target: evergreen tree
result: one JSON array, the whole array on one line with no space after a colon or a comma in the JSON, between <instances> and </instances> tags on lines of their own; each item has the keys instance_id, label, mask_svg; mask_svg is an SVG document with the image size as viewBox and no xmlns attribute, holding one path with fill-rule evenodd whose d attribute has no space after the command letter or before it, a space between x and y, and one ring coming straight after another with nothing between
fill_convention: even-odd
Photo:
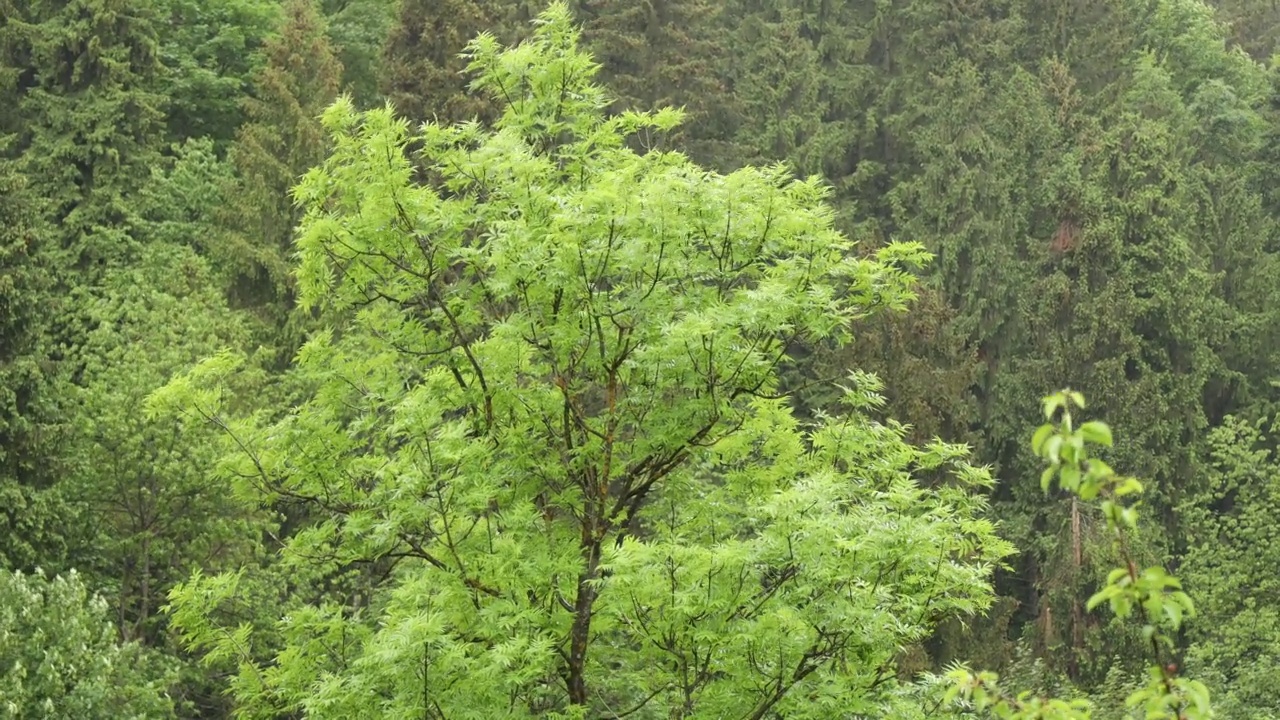
<instances>
[{"instance_id":1,"label":"evergreen tree","mask_svg":"<svg viewBox=\"0 0 1280 720\"><path fill-rule=\"evenodd\" d=\"M528 14L524 3L513 0L400 0L396 19L387 38L382 65L381 92L400 113L412 122L437 121L446 122L476 119L491 121L498 117L498 106L485 95L468 91L470 79L464 75L467 62L461 55L469 42L481 32L491 33L503 41L514 40Z\"/></svg>"},{"instance_id":2,"label":"evergreen tree","mask_svg":"<svg viewBox=\"0 0 1280 720\"><path fill-rule=\"evenodd\" d=\"M254 79L254 96L245 101L246 124L241 127L228 157L235 170L234 184L221 194L226 201L220 223L228 229L214 260L232 273L231 298L235 305L253 309L267 324L267 343L274 343L293 305L294 290L291 276L293 231L300 217L290 193L305 171L323 160L328 140L318 117L339 91L342 70L326 35L325 25L314 0L290 0L285 4L278 33L265 46L266 63Z\"/></svg>"},{"instance_id":3,"label":"evergreen tree","mask_svg":"<svg viewBox=\"0 0 1280 720\"><path fill-rule=\"evenodd\" d=\"M65 523L72 516L53 485L57 465L49 460L56 445L48 395L53 379L44 309L50 289L47 260L42 253L38 206L23 177L14 171L14 162L0 159L0 509L0 568L30 569L42 563L47 567L62 567L66 554Z\"/></svg>"},{"instance_id":4,"label":"evergreen tree","mask_svg":"<svg viewBox=\"0 0 1280 720\"><path fill-rule=\"evenodd\" d=\"M35 3L6 1L0 8L0 64L14 83L16 101L0 114L0 130L17 134L9 152L19 158L18 171L28 178L33 193L46 200L44 210L59 239L47 249L65 252L65 270L99 267L122 260L132 246L126 231L130 216L129 195L147 180L162 143L165 98L155 92L160 72L152 4L135 0L53 0ZM88 278L60 276L63 285ZM53 312L69 311L64 305Z\"/></svg>"},{"instance_id":5,"label":"evergreen tree","mask_svg":"<svg viewBox=\"0 0 1280 720\"><path fill-rule=\"evenodd\" d=\"M1210 4L1217 9L1219 18L1230 30L1232 39L1254 58L1260 61L1268 61L1280 46L1280 5L1270 0L1210 0Z\"/></svg>"},{"instance_id":6,"label":"evergreen tree","mask_svg":"<svg viewBox=\"0 0 1280 720\"><path fill-rule=\"evenodd\" d=\"M615 97L614 111L683 107L688 117L684 127L669 140L680 144L697 162L726 161L722 153L717 158L715 140L723 136L728 119L725 104L730 98L725 83L723 68L717 61L727 50L719 41L726 18L721 16L721 3L704 0L651 0L644 2L622 4L601 0L580 0L575 3L576 16L582 24L584 42L601 67L601 79ZM740 164L750 159L736 158L730 161Z\"/></svg>"}]
</instances>

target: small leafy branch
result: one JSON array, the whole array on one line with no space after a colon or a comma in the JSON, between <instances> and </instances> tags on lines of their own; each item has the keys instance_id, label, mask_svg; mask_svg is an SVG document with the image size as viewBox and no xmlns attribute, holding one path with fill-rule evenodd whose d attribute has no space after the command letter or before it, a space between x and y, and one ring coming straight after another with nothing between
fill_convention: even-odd
<instances>
[{"instance_id":1,"label":"small leafy branch","mask_svg":"<svg viewBox=\"0 0 1280 720\"><path fill-rule=\"evenodd\" d=\"M1173 637L1186 617L1194 615L1193 603L1181 589L1180 581L1158 566L1140 570L1130 547L1137 532L1137 497L1143 490L1142 484L1133 477L1119 475L1103 461L1089 455L1089 445L1113 446L1112 430L1104 423L1096 420L1074 425L1073 409L1085 409L1083 394L1066 389L1043 399L1045 422L1031 439L1034 452L1048 463L1040 482L1047 493L1056 477L1059 487L1087 502L1098 502L1122 564L1109 573L1106 584L1087 601L1089 611L1106 602L1119 619L1133 618L1142 624L1142 636L1150 645L1149 682L1129 696L1125 704L1133 711L1140 711L1146 720L1200 720L1212 717L1208 691L1204 683L1179 676L1173 653ZM953 683L947 694L947 701L962 699L976 709L1005 720L1085 720L1091 717L1089 701L1039 698L1026 691L1013 697L999 687L997 674L957 668L946 675Z\"/></svg>"}]
</instances>

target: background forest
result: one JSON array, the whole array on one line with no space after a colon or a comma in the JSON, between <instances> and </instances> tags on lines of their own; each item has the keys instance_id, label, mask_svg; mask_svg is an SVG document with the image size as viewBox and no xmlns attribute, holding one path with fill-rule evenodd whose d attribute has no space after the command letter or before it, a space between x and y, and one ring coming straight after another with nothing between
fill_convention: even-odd
<instances>
[{"instance_id":1,"label":"background forest","mask_svg":"<svg viewBox=\"0 0 1280 720\"><path fill-rule=\"evenodd\" d=\"M931 696L930 677L959 662L998 671L1013 686L1097 702L1095 717L1118 717L1149 660L1140 631L1085 603L1119 560L1102 516L1069 494L1046 494L1029 437L1047 391L1080 387L1119 438L1107 461L1145 480L1140 557L1178 572L1198 610L1178 634L1178 664L1211 688L1216 718L1280 719L1280 457L1280 53L1280 9L1270 0L582 0L567 3L586 55L575 53L569 24L537 20L546 3L505 0L0 0L0 718L553 717L960 717ZM754 254L667 244L668 222L689 237L722 227L726 246L760 235ZM640 244L562 251L564 239L620 234ZM575 272L608 267L574 306Z\"/></svg>"}]
</instances>

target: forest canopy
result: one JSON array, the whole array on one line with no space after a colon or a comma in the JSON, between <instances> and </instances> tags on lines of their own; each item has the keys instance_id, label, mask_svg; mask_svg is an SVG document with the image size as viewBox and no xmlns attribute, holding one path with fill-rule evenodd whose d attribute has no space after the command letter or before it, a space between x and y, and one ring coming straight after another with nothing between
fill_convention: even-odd
<instances>
[{"instance_id":1,"label":"forest canopy","mask_svg":"<svg viewBox=\"0 0 1280 720\"><path fill-rule=\"evenodd\" d=\"M1273 58L1280 18L1261 3L1182 0L822 3L659 0L650 3L393 0L0 0L0 676L0 716L20 718L495 718L1280 718L1269 684L1280 654L1273 544L1278 287L1280 83Z\"/></svg>"}]
</instances>

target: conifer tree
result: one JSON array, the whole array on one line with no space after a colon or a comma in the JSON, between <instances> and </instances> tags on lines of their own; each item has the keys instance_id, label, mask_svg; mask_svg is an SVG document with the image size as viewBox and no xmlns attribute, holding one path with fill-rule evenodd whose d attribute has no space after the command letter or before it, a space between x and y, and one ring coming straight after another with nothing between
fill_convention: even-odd
<instances>
[{"instance_id":1,"label":"conifer tree","mask_svg":"<svg viewBox=\"0 0 1280 720\"><path fill-rule=\"evenodd\" d=\"M291 273L292 234L299 217L290 193L305 171L323 159L328 142L318 116L339 92L342 68L327 37L323 19L314 0L289 0L284 7L278 34L265 45L266 63L254 79L254 95L245 101L246 124L241 127L229 155L236 174L233 186L223 193L227 201L222 221L229 230L215 259L234 274L230 290L233 303L257 311L274 333L280 329L292 307L294 294Z\"/></svg>"},{"instance_id":2,"label":"conifer tree","mask_svg":"<svg viewBox=\"0 0 1280 720\"><path fill-rule=\"evenodd\" d=\"M401 114L413 122L435 121L446 122L476 119L491 121L497 118L498 106L485 95L468 91L470 80L464 74L467 62L461 55L469 42L481 32L489 32L504 41L514 40L523 30L523 22L528 16L523 2L512 0L401 0L395 21L385 44L380 84L383 94Z\"/></svg>"},{"instance_id":3,"label":"conifer tree","mask_svg":"<svg viewBox=\"0 0 1280 720\"><path fill-rule=\"evenodd\" d=\"M42 563L47 567L61 567L67 553L63 525L71 515L57 490L51 487L56 476L56 463L51 461L54 436L48 398L52 381L49 340L42 306L48 299L51 278L40 245L43 238L38 225L38 208L23 176L15 172L13 161L0 160L0 509L0 568L30 569Z\"/></svg>"},{"instance_id":4,"label":"conifer tree","mask_svg":"<svg viewBox=\"0 0 1280 720\"><path fill-rule=\"evenodd\" d=\"M48 249L61 248L68 268L81 270L120 261L132 245L125 230L130 213L128 196L147 180L162 141L164 98L155 92L159 70L152 4L138 0L58 0L36 3L6 1L0 8L0 65L13 84L16 102L0 112L0 130L17 134L9 152L19 157L18 170L28 178L33 192L46 200L45 211L60 240Z\"/></svg>"},{"instance_id":5,"label":"conifer tree","mask_svg":"<svg viewBox=\"0 0 1280 720\"><path fill-rule=\"evenodd\" d=\"M17 567L65 568L78 550L86 550L77 516L56 484L64 465L60 445L67 418L62 406L66 385L76 370L65 356L82 341L86 321L81 312L85 292L109 265L121 263L133 247L126 230L130 217L128 197L147 177L161 123L162 99L150 91L158 74L152 18L147 4L85 0L31 3L6 1L0 4L0 169L3 178L3 249L5 318L0 416L5 438L0 484L4 487L5 563Z\"/></svg>"},{"instance_id":6,"label":"conifer tree","mask_svg":"<svg viewBox=\"0 0 1280 720\"><path fill-rule=\"evenodd\" d=\"M654 0L636 3L617 3L606 0L577 0L574 14L582 24L584 42L601 67L601 78L615 98L614 110L648 110L666 107L684 107L688 119L685 128L670 138L699 162L742 163L751 159L730 159L714 152L728 122L726 102L730 99L725 83L723 59L728 49L719 41L727 17L722 16L722 3L705 0Z\"/></svg>"}]
</instances>

